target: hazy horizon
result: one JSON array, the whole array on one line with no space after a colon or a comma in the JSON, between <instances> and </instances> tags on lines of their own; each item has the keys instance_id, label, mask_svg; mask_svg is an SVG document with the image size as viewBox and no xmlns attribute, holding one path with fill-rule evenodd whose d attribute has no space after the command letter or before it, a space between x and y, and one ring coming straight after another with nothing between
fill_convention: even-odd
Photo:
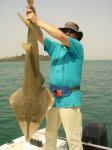
<instances>
[{"instance_id":1,"label":"hazy horizon","mask_svg":"<svg viewBox=\"0 0 112 150\"><path fill-rule=\"evenodd\" d=\"M80 29L84 34L84 37L81 42L83 43L85 51L85 60L111 60L112 58L112 37L111 39L112 32L112 28L111 30L112 24L112 0L93 0L95 1L89 0L84 0L86 1L78 0L79 1L74 0L64 1L65 0L58 1L60 0L54 1L50 0L42 1L37 0L35 4L35 7L37 11L39 18L48 23L58 27L63 27L66 22L71 21L75 22L79 25ZM13 56L20 55L24 53L24 51L21 47L21 43L26 41L27 35L27 28L19 18L16 13L19 12L24 16L25 16L26 3L26 0L11 0L11 2L7 0L0 0L0 7L1 11L0 16L0 57L8 57ZM40 54L45 55L47 54L44 51L42 46L39 46L40 52Z\"/></svg>"}]
</instances>

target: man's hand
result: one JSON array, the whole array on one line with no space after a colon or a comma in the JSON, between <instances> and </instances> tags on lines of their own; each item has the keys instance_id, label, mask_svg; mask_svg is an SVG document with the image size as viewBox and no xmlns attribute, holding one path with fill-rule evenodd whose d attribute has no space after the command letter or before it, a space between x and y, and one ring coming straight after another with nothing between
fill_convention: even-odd
<instances>
[{"instance_id":1,"label":"man's hand","mask_svg":"<svg viewBox=\"0 0 112 150\"><path fill-rule=\"evenodd\" d=\"M37 23L38 21L38 17L37 17L35 8L30 4L26 6L26 13L27 19L31 21L32 23L37 24L39 23Z\"/></svg>"}]
</instances>

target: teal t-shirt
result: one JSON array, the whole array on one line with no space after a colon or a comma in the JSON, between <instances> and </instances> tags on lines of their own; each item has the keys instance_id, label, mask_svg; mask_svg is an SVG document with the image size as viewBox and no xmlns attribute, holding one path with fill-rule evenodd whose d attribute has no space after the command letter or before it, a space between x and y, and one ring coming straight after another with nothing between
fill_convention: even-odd
<instances>
[{"instance_id":1,"label":"teal t-shirt","mask_svg":"<svg viewBox=\"0 0 112 150\"><path fill-rule=\"evenodd\" d=\"M47 51L50 57L50 84L61 86L65 86L72 87L80 85L81 83L82 66L84 58L83 47L81 43L77 40L70 37L69 38L70 46L69 48L65 46L58 42L52 40L46 37L45 36L44 43L44 50ZM54 106L54 107L59 108L67 108L81 105L81 92L79 91L74 91L69 95L71 96L61 97L55 97Z\"/></svg>"}]
</instances>

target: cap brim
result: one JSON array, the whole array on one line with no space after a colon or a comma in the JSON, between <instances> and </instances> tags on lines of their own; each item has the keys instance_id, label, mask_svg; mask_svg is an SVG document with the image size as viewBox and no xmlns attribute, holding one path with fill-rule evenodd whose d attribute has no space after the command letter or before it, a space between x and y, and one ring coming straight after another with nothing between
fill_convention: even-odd
<instances>
[{"instance_id":1,"label":"cap brim","mask_svg":"<svg viewBox=\"0 0 112 150\"><path fill-rule=\"evenodd\" d=\"M65 31L69 29L75 31L73 32L78 32L73 30L74 29L68 28L59 28L60 30L64 32Z\"/></svg>"},{"instance_id":2,"label":"cap brim","mask_svg":"<svg viewBox=\"0 0 112 150\"><path fill-rule=\"evenodd\" d=\"M74 31L72 32L75 32L78 36L79 38L77 39L81 40L83 36L83 32L79 31L76 31L72 29L70 28L58 28L63 32L64 32L68 29L70 29Z\"/></svg>"},{"instance_id":3,"label":"cap brim","mask_svg":"<svg viewBox=\"0 0 112 150\"><path fill-rule=\"evenodd\" d=\"M82 36L82 32L80 31L76 31L70 28L59 28L60 30L64 32L65 31L69 29L74 31L72 32L78 33L76 34L81 34Z\"/></svg>"}]
</instances>

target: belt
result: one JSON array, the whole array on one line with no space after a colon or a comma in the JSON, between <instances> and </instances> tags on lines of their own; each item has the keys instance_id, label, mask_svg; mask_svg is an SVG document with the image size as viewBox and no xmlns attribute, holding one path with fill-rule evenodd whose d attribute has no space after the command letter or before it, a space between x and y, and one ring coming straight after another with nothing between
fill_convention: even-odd
<instances>
[{"instance_id":1,"label":"belt","mask_svg":"<svg viewBox=\"0 0 112 150\"><path fill-rule=\"evenodd\" d=\"M80 86L76 86L70 87L64 86L50 85L50 90L55 97L63 97L68 96L74 91L80 90Z\"/></svg>"},{"instance_id":2,"label":"belt","mask_svg":"<svg viewBox=\"0 0 112 150\"><path fill-rule=\"evenodd\" d=\"M80 86L72 86L74 87L69 87L69 89L71 92L75 91L80 90Z\"/></svg>"}]
</instances>

